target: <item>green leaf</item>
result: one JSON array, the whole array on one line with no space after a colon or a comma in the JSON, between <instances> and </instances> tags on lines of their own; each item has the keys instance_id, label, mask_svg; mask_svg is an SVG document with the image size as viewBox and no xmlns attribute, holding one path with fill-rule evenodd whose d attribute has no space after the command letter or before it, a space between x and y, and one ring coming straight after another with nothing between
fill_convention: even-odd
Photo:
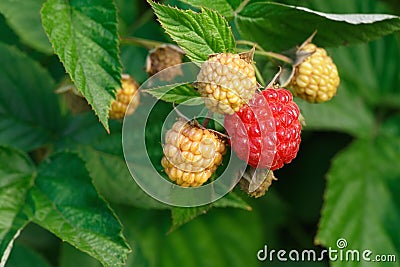
<instances>
[{"instance_id":1,"label":"green leaf","mask_svg":"<svg viewBox=\"0 0 400 267\"><path fill-rule=\"evenodd\" d=\"M189 267L196 266L213 266L217 267L230 266L257 266L259 263L255 255L263 246L264 239L262 231L263 224L257 213L238 210L227 209L209 212L206 216L202 216L171 233L166 234L170 226L170 218L167 212L157 212L125 208L117 209L125 226L126 234L136 245L137 249L128 261L128 266L185 266Z\"/></svg>"},{"instance_id":2,"label":"green leaf","mask_svg":"<svg viewBox=\"0 0 400 267\"><path fill-rule=\"evenodd\" d=\"M234 16L237 9L240 5L242 1L240 0L188 0L184 0L182 1L196 7L204 7L212 9L218 12L229 20L231 20Z\"/></svg>"},{"instance_id":3,"label":"green leaf","mask_svg":"<svg viewBox=\"0 0 400 267\"><path fill-rule=\"evenodd\" d=\"M117 12L113 1L103 0L91 0L78 1L56 0L48 0L43 6L41 11L43 26L53 46L55 51L80 92L84 95L95 111L104 127L108 130L108 112L112 101L115 96L116 89L120 87L121 64L119 58L119 44L117 30Z\"/></svg>"},{"instance_id":4,"label":"green leaf","mask_svg":"<svg viewBox=\"0 0 400 267\"><path fill-rule=\"evenodd\" d=\"M22 212L25 205L26 195L31 186L36 175L34 166L31 160L22 152L10 147L0 146L0 231L0 244L1 266L6 262L13 245L14 241L28 222L28 220Z\"/></svg>"},{"instance_id":5,"label":"green leaf","mask_svg":"<svg viewBox=\"0 0 400 267\"><path fill-rule=\"evenodd\" d=\"M203 99L202 101L201 96L192 86L188 84L183 84L185 85L180 85L175 87L171 89L171 86L160 87L152 89L147 90L143 91L149 93L155 97L164 101L179 104L185 102L185 104L198 105L203 104Z\"/></svg>"},{"instance_id":6,"label":"green leaf","mask_svg":"<svg viewBox=\"0 0 400 267\"><path fill-rule=\"evenodd\" d=\"M335 248L337 239L345 238L348 244L346 249L371 250L373 254L371 258L378 254L392 254L399 258L400 244L400 231L395 226L400 224L400 216L398 212L400 208L400 199L398 193L400 189L400 169L397 163L400 159L400 140L398 136L392 137L379 138L374 141L365 140L357 141L336 157L328 174L328 182L325 197L325 201L319 226L319 230L316 239L316 243ZM366 263L337 261L332 262L332 266L367 266ZM382 266L377 262L368 262L368 266ZM398 266L398 263L387 262L386 266Z\"/></svg>"},{"instance_id":7,"label":"green leaf","mask_svg":"<svg viewBox=\"0 0 400 267\"><path fill-rule=\"evenodd\" d=\"M12 30L7 23L6 19L0 12L0 42L4 43L5 44L15 45L16 44L19 42L19 36L16 35L15 31Z\"/></svg>"},{"instance_id":8,"label":"green leaf","mask_svg":"<svg viewBox=\"0 0 400 267\"><path fill-rule=\"evenodd\" d=\"M400 82L400 75L396 75L400 72L400 66L397 59L400 58L399 42L394 35L367 44L359 45L352 47L341 47L332 51L332 56L339 70L342 81L346 81L347 89L352 91L356 94L361 95L370 106L375 106L379 105L389 107L400 107L400 96L398 86Z\"/></svg>"},{"instance_id":9,"label":"green leaf","mask_svg":"<svg viewBox=\"0 0 400 267\"><path fill-rule=\"evenodd\" d=\"M121 226L115 215L106 203L98 194L92 184L89 174L86 169L83 161L74 154L66 153L59 153L54 156L42 164L38 170L39 174L35 182L35 186L31 191L28 197L28 204L34 213L33 221L44 228L47 229L59 237L83 251L96 258L106 266L121 266L123 265L130 250L123 237L121 231Z\"/></svg>"},{"instance_id":10,"label":"green leaf","mask_svg":"<svg viewBox=\"0 0 400 267\"><path fill-rule=\"evenodd\" d=\"M372 114L365 104L362 97L358 94L349 92L351 85L347 85L347 81L343 81L338 90L338 94L331 101L321 104L311 104L295 97L295 100L299 106L302 114L305 118L306 126L302 128L305 130L332 130L341 131L357 137L367 137L372 135L374 123L374 119Z\"/></svg>"},{"instance_id":11,"label":"green leaf","mask_svg":"<svg viewBox=\"0 0 400 267\"><path fill-rule=\"evenodd\" d=\"M212 205L203 205L205 206L193 207L174 207L171 209L172 221L172 225L170 231L171 232L175 230L184 224L194 219L200 215L205 214L210 210L211 206Z\"/></svg>"},{"instance_id":12,"label":"green leaf","mask_svg":"<svg viewBox=\"0 0 400 267\"><path fill-rule=\"evenodd\" d=\"M224 208L228 207L237 208L245 210L250 211L252 210L251 206L247 203L239 196L235 193L232 192L226 195L222 198L217 201L212 203L212 205L213 207Z\"/></svg>"},{"instance_id":13,"label":"green leaf","mask_svg":"<svg viewBox=\"0 0 400 267\"><path fill-rule=\"evenodd\" d=\"M180 47L184 49L189 59L196 62L207 60L208 55L221 52L234 52L235 48L235 42L230 28L225 18L214 11L209 9L203 8L201 13L197 13L190 10L182 10L168 6L157 4L149 0L149 1L163 28Z\"/></svg>"},{"instance_id":14,"label":"green leaf","mask_svg":"<svg viewBox=\"0 0 400 267\"><path fill-rule=\"evenodd\" d=\"M53 233L63 240L96 258L107 266L122 266L130 250L121 233L122 228L118 220L113 212L102 198L98 194L92 184L84 162L74 154L68 153L59 153L48 159L36 170L32 163L25 154L14 149L2 146L0 150L0 204L0 249L2 265L6 261L14 240L26 224L32 221Z\"/></svg>"},{"instance_id":15,"label":"green leaf","mask_svg":"<svg viewBox=\"0 0 400 267\"><path fill-rule=\"evenodd\" d=\"M222 198L210 204L202 206L196 207L174 207L171 209L172 215L172 224L170 232L175 230L184 224L194 219L200 215L207 213L212 207L217 207L224 208L229 207L238 208L250 211L251 207L241 198L237 195L232 192Z\"/></svg>"},{"instance_id":16,"label":"green leaf","mask_svg":"<svg viewBox=\"0 0 400 267\"><path fill-rule=\"evenodd\" d=\"M124 67L124 72L132 74L131 76L139 83L143 82L148 78L148 74L143 70L145 70L144 65L148 51L146 48L133 46L122 46L120 55L122 63Z\"/></svg>"},{"instance_id":17,"label":"green leaf","mask_svg":"<svg viewBox=\"0 0 400 267\"><path fill-rule=\"evenodd\" d=\"M110 134L107 134L98 123L96 118L91 114L84 114L86 115L77 116L72 119L67 126L63 136L57 144L57 150L69 149L78 153L86 162L86 164L95 185L101 193L108 200L115 203L150 208L165 208L166 206L147 195L134 181L127 167L122 150L122 123L113 121L110 125L112 130ZM139 108L136 112L140 112Z\"/></svg>"},{"instance_id":18,"label":"green leaf","mask_svg":"<svg viewBox=\"0 0 400 267\"><path fill-rule=\"evenodd\" d=\"M22 42L30 46L39 51L48 54L52 54L53 50L43 30L40 18L39 12L43 2L43 0L2 0L0 3L0 12L6 17L7 21L10 26L20 37Z\"/></svg>"},{"instance_id":19,"label":"green leaf","mask_svg":"<svg viewBox=\"0 0 400 267\"><path fill-rule=\"evenodd\" d=\"M234 209L226 209L212 210L204 216L200 216L196 220L179 228L173 232L169 232L171 224L170 212L139 209L123 206L115 208L124 225L124 232L134 249L133 253L129 255L127 263L128 267L143 266L153 267L160 266L212 266L216 267L235 266L260 266L255 255L257 251L262 248L267 240L268 244L277 247L277 240L282 241L282 226L289 217L293 221L292 213L286 209L286 202L271 191L266 198L259 199L255 202L257 211L248 212ZM83 253L64 243L61 250L60 267L80 266L95 267L100 267L101 265ZM204 255L208 255L205 260Z\"/></svg>"},{"instance_id":20,"label":"green leaf","mask_svg":"<svg viewBox=\"0 0 400 267\"><path fill-rule=\"evenodd\" d=\"M0 56L2 63L0 66L0 144L7 144L12 145L27 151L37 148L51 141L60 130L62 124L62 120L57 98L53 91L55 85L53 80L49 73L36 62L15 48L0 43Z\"/></svg>"},{"instance_id":21,"label":"green leaf","mask_svg":"<svg viewBox=\"0 0 400 267\"><path fill-rule=\"evenodd\" d=\"M6 266L9 267L26 267L28 262L29 263L29 267L51 267L51 266L46 260L43 256L38 253L30 248L27 247L16 243L11 254Z\"/></svg>"},{"instance_id":22,"label":"green leaf","mask_svg":"<svg viewBox=\"0 0 400 267\"><path fill-rule=\"evenodd\" d=\"M63 243L61 249L61 254L59 267L83 266L86 267L102 267L101 263L95 259L80 251L76 249L72 246L66 243Z\"/></svg>"},{"instance_id":23,"label":"green leaf","mask_svg":"<svg viewBox=\"0 0 400 267\"><path fill-rule=\"evenodd\" d=\"M400 114L398 111L398 113L391 116L384 121L381 127L381 134L385 136L387 135L390 136L400 136Z\"/></svg>"},{"instance_id":24,"label":"green leaf","mask_svg":"<svg viewBox=\"0 0 400 267\"><path fill-rule=\"evenodd\" d=\"M386 3L374 0L354 1L341 0L329 1L310 0L306 2L308 3L304 3L305 7L324 12L329 13L342 13L346 14L359 13L387 13L392 11ZM295 1L291 1L290 3L295 3Z\"/></svg>"},{"instance_id":25,"label":"green leaf","mask_svg":"<svg viewBox=\"0 0 400 267\"><path fill-rule=\"evenodd\" d=\"M330 14L319 12L304 8L263 1L254 1L246 5L239 13L235 19L236 24L242 38L256 42L264 48L268 50L280 51L288 49L301 43L317 29L318 33L314 39L315 43L325 47L354 44L371 41L383 36L400 31L400 18L396 16L381 14Z\"/></svg>"},{"instance_id":26,"label":"green leaf","mask_svg":"<svg viewBox=\"0 0 400 267\"><path fill-rule=\"evenodd\" d=\"M136 0L117 0L115 1L118 11L118 16L119 28L120 34L124 36L129 34L129 32L125 32L127 28L129 30L130 30L129 26L133 24L137 21L139 20L139 16L141 15L141 8L140 4L142 4L142 1Z\"/></svg>"}]
</instances>

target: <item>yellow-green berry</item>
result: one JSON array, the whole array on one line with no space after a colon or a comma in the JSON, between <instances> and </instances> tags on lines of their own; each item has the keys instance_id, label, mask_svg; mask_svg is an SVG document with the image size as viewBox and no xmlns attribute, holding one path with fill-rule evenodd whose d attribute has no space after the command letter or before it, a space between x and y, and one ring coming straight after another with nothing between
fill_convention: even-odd
<instances>
[{"instance_id":1,"label":"yellow-green berry","mask_svg":"<svg viewBox=\"0 0 400 267\"><path fill-rule=\"evenodd\" d=\"M328 57L326 50L310 43L301 48L301 52L315 52L307 58L297 66L296 65L294 75L289 86L297 96L309 102L313 103L326 102L336 95L340 80L337 68L329 55Z\"/></svg>"}]
</instances>

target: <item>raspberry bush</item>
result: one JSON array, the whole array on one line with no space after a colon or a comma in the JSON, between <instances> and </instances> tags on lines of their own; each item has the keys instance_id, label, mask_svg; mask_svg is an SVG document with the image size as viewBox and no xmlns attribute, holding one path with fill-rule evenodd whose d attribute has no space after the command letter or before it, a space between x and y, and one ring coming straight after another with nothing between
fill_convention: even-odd
<instances>
[{"instance_id":1,"label":"raspberry bush","mask_svg":"<svg viewBox=\"0 0 400 267\"><path fill-rule=\"evenodd\" d=\"M2 0L0 6L0 182L0 266L258 266L262 264L281 267L279 260L260 262L256 253L266 245L270 249L337 249L339 238L346 239L348 250L372 251L371 261L336 260L325 255L322 261L288 259L291 266L381 266L373 256L386 255L385 266L400 266L399 224L400 152L400 68L399 57L400 7L396 1L348 0L319 1L185 0L148 1L128 0L28 0L24 1ZM200 206L190 205L173 206L146 191L136 178L141 173L143 180L168 197L193 200L221 195L219 199ZM160 184L183 190L181 195L169 195ZM204 194L203 188L212 188L213 195ZM230 178L235 183L220 182L224 177Z\"/></svg>"}]
</instances>

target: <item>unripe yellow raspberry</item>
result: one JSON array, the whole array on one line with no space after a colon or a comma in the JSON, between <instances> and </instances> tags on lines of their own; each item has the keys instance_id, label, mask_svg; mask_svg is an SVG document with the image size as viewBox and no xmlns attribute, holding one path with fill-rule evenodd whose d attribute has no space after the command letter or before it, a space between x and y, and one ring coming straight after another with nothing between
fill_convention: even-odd
<instances>
[{"instance_id":1,"label":"unripe yellow raspberry","mask_svg":"<svg viewBox=\"0 0 400 267\"><path fill-rule=\"evenodd\" d=\"M137 107L139 103L139 94L135 92L137 92L139 86L137 82L132 78L129 75L123 74L121 78L122 88L118 89L117 92L116 99L112 102L110 111L109 112L109 117L112 119L122 119L126 115L130 115L134 112ZM130 105L131 99L133 104Z\"/></svg>"},{"instance_id":2,"label":"unripe yellow raspberry","mask_svg":"<svg viewBox=\"0 0 400 267\"><path fill-rule=\"evenodd\" d=\"M307 101L312 103L325 102L329 100L334 96L335 96L340 82L338 71L330 56L328 56L325 49L317 47L315 44L309 43L302 48L301 51L308 52L315 52L296 67L294 75L289 86L294 91L295 95Z\"/></svg>"},{"instance_id":3,"label":"unripe yellow raspberry","mask_svg":"<svg viewBox=\"0 0 400 267\"><path fill-rule=\"evenodd\" d=\"M203 63L200 72L197 77L196 87L202 96L205 97L205 105L212 111L222 114L232 114L236 112L252 98L257 88L257 84L254 67L251 63L241 58L239 54L222 53L220 54L212 55L207 61Z\"/></svg>"},{"instance_id":4,"label":"unripe yellow raspberry","mask_svg":"<svg viewBox=\"0 0 400 267\"><path fill-rule=\"evenodd\" d=\"M224 142L221 138L211 131L181 120L178 120L173 126L165 135L165 143L163 147L164 156L161 162L168 177L179 185L187 187L194 187L199 186L206 182L216 170L218 166L222 163L223 156L226 152L226 147Z\"/></svg>"}]
</instances>

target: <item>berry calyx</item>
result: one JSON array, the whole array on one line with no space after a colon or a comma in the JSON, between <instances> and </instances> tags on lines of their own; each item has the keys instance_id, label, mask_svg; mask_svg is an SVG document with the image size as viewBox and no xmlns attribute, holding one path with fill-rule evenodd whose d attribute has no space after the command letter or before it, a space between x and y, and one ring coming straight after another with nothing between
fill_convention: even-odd
<instances>
[{"instance_id":1,"label":"berry calyx","mask_svg":"<svg viewBox=\"0 0 400 267\"><path fill-rule=\"evenodd\" d=\"M280 168L285 164L290 163L296 156L299 148L301 137L300 139L301 125L299 119L300 112L297 104L293 101L291 93L284 88L274 89L270 88L258 93L247 105L243 107L234 115L227 115L224 121L224 125L231 139L231 146L240 159L244 160L251 166L257 168L268 168L273 171Z\"/></svg>"},{"instance_id":2,"label":"berry calyx","mask_svg":"<svg viewBox=\"0 0 400 267\"><path fill-rule=\"evenodd\" d=\"M268 191L270 186L271 186L273 181L278 179L274 176L274 174L272 170L267 171L266 175L265 176L265 171L264 169L262 174L264 175L262 182L255 190L250 190L251 186L251 178L245 177L245 176L240 179L239 184L240 188L248 194L249 196L257 198L263 196Z\"/></svg>"},{"instance_id":3,"label":"berry calyx","mask_svg":"<svg viewBox=\"0 0 400 267\"><path fill-rule=\"evenodd\" d=\"M208 60L203 63L195 85L199 92L204 97L205 105L212 111L222 114L232 114L237 111L252 98L257 88L257 84L256 80L254 67L251 63L251 59L247 59L245 55L226 53L221 53L210 56Z\"/></svg>"},{"instance_id":4,"label":"berry calyx","mask_svg":"<svg viewBox=\"0 0 400 267\"><path fill-rule=\"evenodd\" d=\"M168 177L179 185L186 187L195 187L200 186L208 180L222 162L223 156L226 152L226 148L224 140L215 133L207 129L204 129L195 124L179 120L166 132L165 139L165 143L163 146L164 157L162 159L161 163Z\"/></svg>"},{"instance_id":5,"label":"berry calyx","mask_svg":"<svg viewBox=\"0 0 400 267\"><path fill-rule=\"evenodd\" d=\"M137 82L132 78L129 75L123 74L121 78L121 82L122 86L121 88L117 90L116 98L111 104L111 108L109 112L109 117L112 119L122 119L126 115L130 115L134 112L138 105L140 96L137 92L139 86ZM132 104L131 102L132 99Z\"/></svg>"},{"instance_id":6,"label":"berry calyx","mask_svg":"<svg viewBox=\"0 0 400 267\"><path fill-rule=\"evenodd\" d=\"M295 95L309 102L314 103L325 102L329 100L334 96L335 96L340 82L338 71L336 66L333 62L331 57L327 55L326 50L311 43L308 43L301 48L299 52L315 52L294 68L294 75L288 87L294 91Z\"/></svg>"}]
</instances>

